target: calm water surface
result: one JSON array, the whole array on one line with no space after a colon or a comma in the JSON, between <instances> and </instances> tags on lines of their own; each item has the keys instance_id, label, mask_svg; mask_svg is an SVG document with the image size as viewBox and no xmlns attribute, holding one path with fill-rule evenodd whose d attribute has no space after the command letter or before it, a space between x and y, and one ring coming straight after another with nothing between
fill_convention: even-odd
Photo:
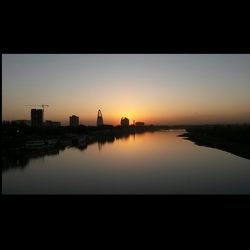
<instances>
[{"instance_id":1,"label":"calm water surface","mask_svg":"<svg viewBox=\"0 0 250 250\"><path fill-rule=\"evenodd\" d=\"M67 148L58 154L30 160L25 168L12 168L2 172L2 194L9 194L250 194L250 161L226 152L216 149L198 146L189 141L176 136L184 131L165 131L132 135L127 138L117 139L113 142L107 143L101 145L97 143L90 145L84 150L76 148Z\"/></svg>"}]
</instances>

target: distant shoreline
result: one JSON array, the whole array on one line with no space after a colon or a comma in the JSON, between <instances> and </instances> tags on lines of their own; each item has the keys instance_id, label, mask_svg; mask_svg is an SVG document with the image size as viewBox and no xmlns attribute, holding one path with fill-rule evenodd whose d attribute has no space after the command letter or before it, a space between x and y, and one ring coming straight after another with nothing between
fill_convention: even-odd
<instances>
[{"instance_id":1,"label":"distant shoreline","mask_svg":"<svg viewBox=\"0 0 250 250\"><path fill-rule=\"evenodd\" d=\"M104 126L102 127L94 127L89 129L77 130L77 128L68 128L60 134L54 135L51 130L46 130L39 134L43 129L34 130L32 135L25 133L21 136L13 137L4 136L2 142L3 146L2 155L2 161L3 165L2 172L12 168L24 168L28 163L30 159L43 157L47 155L57 155L68 147L75 147L82 151L86 149L90 145L94 143L102 145L106 143L111 143L118 139L127 139L130 135L141 134L148 132L152 132L160 131L168 128L164 127L147 126L139 127L117 127L113 128Z\"/></svg>"},{"instance_id":2,"label":"distant shoreline","mask_svg":"<svg viewBox=\"0 0 250 250\"><path fill-rule=\"evenodd\" d=\"M178 125L174 126L162 125L129 126L125 127L108 125L98 127L94 126L87 126L69 127L63 126L55 128L41 127L30 127L26 125L14 124L1 126L3 127L2 140L3 154L6 154L10 151L26 151L32 149L32 143L34 143L34 149L41 144L41 147L50 147L54 144L60 147L63 147L72 143L80 148L85 148L90 144L97 142L103 143L112 141L116 138L128 137L130 135L165 130L184 129L187 131L179 136L191 141L200 146L205 146L213 148L217 148L247 159L250 159L250 124L240 125ZM29 144L29 148L26 148L27 144Z\"/></svg>"},{"instance_id":3,"label":"distant shoreline","mask_svg":"<svg viewBox=\"0 0 250 250\"><path fill-rule=\"evenodd\" d=\"M216 125L212 126L206 125L208 126L195 126L187 128L185 133L178 136L193 142L197 145L220 149L222 150L247 159L250 159L250 125Z\"/></svg>"}]
</instances>

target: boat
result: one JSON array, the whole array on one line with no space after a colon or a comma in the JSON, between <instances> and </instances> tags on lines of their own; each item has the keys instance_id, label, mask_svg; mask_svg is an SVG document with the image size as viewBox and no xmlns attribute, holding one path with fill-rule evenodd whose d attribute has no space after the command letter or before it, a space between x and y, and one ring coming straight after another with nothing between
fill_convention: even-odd
<instances>
[{"instance_id":1,"label":"boat","mask_svg":"<svg viewBox=\"0 0 250 250\"><path fill-rule=\"evenodd\" d=\"M50 148L50 146L55 146L58 142L58 140L56 139L48 139L47 144Z\"/></svg>"},{"instance_id":2,"label":"boat","mask_svg":"<svg viewBox=\"0 0 250 250\"><path fill-rule=\"evenodd\" d=\"M87 140L87 136L85 135L80 136L78 138L78 142L82 142Z\"/></svg>"},{"instance_id":3,"label":"boat","mask_svg":"<svg viewBox=\"0 0 250 250\"><path fill-rule=\"evenodd\" d=\"M78 146L83 147L85 147L87 144L87 136L85 135L78 137Z\"/></svg>"},{"instance_id":4,"label":"boat","mask_svg":"<svg viewBox=\"0 0 250 250\"><path fill-rule=\"evenodd\" d=\"M61 138L59 141L59 145L62 146L70 146L72 142L72 139L70 138Z\"/></svg>"},{"instance_id":5,"label":"boat","mask_svg":"<svg viewBox=\"0 0 250 250\"><path fill-rule=\"evenodd\" d=\"M41 149L46 147L45 141L43 140L30 140L29 142L28 140L25 144L25 148L26 147L30 149L38 149L42 148Z\"/></svg>"}]
</instances>

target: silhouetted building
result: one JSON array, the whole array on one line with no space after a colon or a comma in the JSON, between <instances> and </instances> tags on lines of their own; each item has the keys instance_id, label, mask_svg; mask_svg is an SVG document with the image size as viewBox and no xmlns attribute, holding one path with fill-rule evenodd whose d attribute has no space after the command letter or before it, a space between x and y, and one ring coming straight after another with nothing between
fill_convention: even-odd
<instances>
[{"instance_id":1,"label":"silhouetted building","mask_svg":"<svg viewBox=\"0 0 250 250\"><path fill-rule=\"evenodd\" d=\"M13 120L12 123L20 124L24 125L31 126L31 121L29 120Z\"/></svg>"},{"instance_id":2,"label":"silhouetted building","mask_svg":"<svg viewBox=\"0 0 250 250\"><path fill-rule=\"evenodd\" d=\"M61 126L61 122L54 121L46 120L44 124L44 126L49 127L60 127Z\"/></svg>"},{"instance_id":3,"label":"silhouetted building","mask_svg":"<svg viewBox=\"0 0 250 250\"><path fill-rule=\"evenodd\" d=\"M37 127L43 126L43 110L41 109L31 109L31 125Z\"/></svg>"},{"instance_id":4,"label":"silhouetted building","mask_svg":"<svg viewBox=\"0 0 250 250\"><path fill-rule=\"evenodd\" d=\"M138 126L144 126L144 122L136 122L135 125Z\"/></svg>"},{"instance_id":5,"label":"silhouetted building","mask_svg":"<svg viewBox=\"0 0 250 250\"><path fill-rule=\"evenodd\" d=\"M60 127L61 126L61 122L53 121L52 122L52 127Z\"/></svg>"},{"instance_id":6,"label":"silhouetted building","mask_svg":"<svg viewBox=\"0 0 250 250\"><path fill-rule=\"evenodd\" d=\"M5 125L10 125L12 123L9 121L4 120L3 122L2 120L2 124Z\"/></svg>"},{"instance_id":7,"label":"silhouetted building","mask_svg":"<svg viewBox=\"0 0 250 250\"><path fill-rule=\"evenodd\" d=\"M97 121L97 126L102 126L103 124L103 119L102 114L100 109L98 110Z\"/></svg>"},{"instance_id":8,"label":"silhouetted building","mask_svg":"<svg viewBox=\"0 0 250 250\"><path fill-rule=\"evenodd\" d=\"M79 117L78 117L74 115L73 115L69 117L70 126L75 127L79 126Z\"/></svg>"},{"instance_id":9,"label":"silhouetted building","mask_svg":"<svg viewBox=\"0 0 250 250\"><path fill-rule=\"evenodd\" d=\"M125 117L122 117L121 120L121 126L129 126L129 119Z\"/></svg>"}]
</instances>

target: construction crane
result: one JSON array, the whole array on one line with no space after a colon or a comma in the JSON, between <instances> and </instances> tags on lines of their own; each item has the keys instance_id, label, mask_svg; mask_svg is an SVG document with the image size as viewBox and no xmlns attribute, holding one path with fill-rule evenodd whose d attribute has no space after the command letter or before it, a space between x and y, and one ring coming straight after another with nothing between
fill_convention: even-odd
<instances>
[{"instance_id":1,"label":"construction crane","mask_svg":"<svg viewBox=\"0 0 250 250\"><path fill-rule=\"evenodd\" d=\"M27 106L39 106L43 108L43 114L44 112L44 108L45 106L49 107L49 105L41 104L43 105L24 105Z\"/></svg>"}]
</instances>

